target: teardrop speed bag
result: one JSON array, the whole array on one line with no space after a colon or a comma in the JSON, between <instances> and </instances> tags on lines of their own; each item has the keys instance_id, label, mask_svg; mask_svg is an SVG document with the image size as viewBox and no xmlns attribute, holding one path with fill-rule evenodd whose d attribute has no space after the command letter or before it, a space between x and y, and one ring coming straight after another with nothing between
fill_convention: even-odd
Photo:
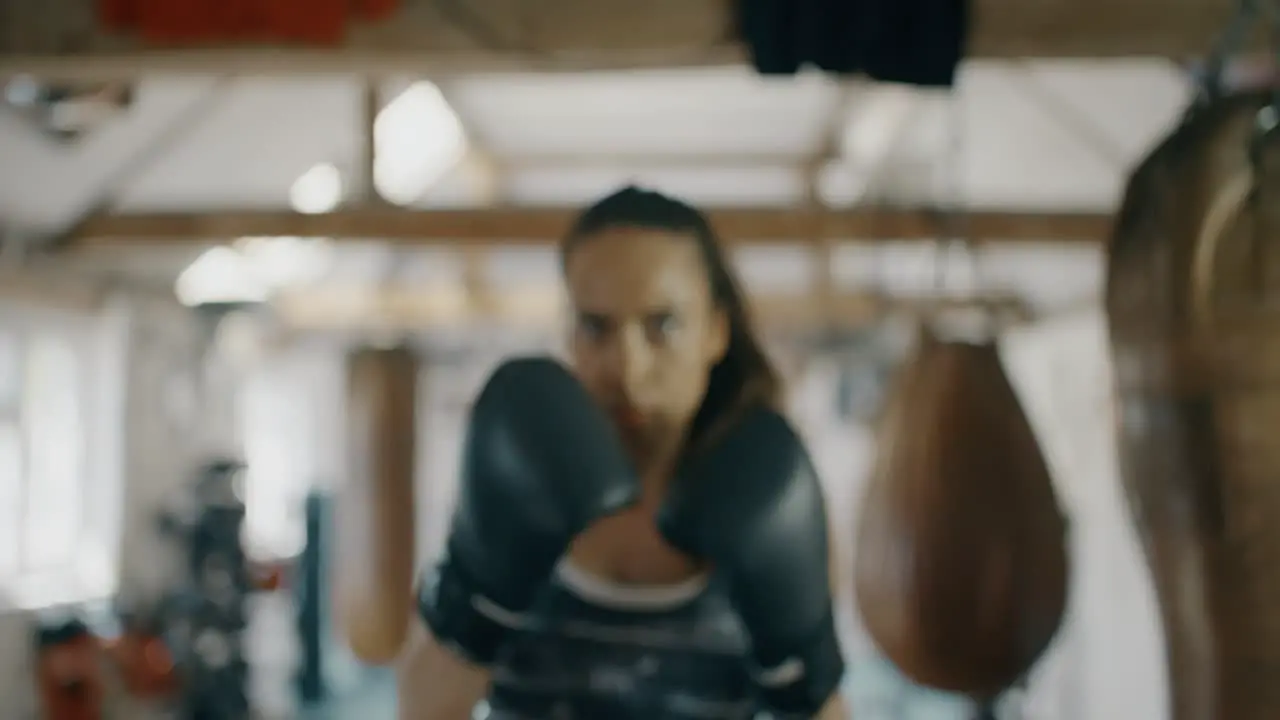
<instances>
[{"instance_id":1,"label":"teardrop speed bag","mask_svg":"<svg viewBox=\"0 0 1280 720\"><path fill-rule=\"evenodd\" d=\"M1002 366L996 345L925 340L898 376L880 432L877 461L867 489L858 529L856 593L868 632L880 649L908 677L920 684L990 703L1024 676L1049 645L1063 618L1067 586L1066 527L1040 447Z\"/></svg>"}]
</instances>

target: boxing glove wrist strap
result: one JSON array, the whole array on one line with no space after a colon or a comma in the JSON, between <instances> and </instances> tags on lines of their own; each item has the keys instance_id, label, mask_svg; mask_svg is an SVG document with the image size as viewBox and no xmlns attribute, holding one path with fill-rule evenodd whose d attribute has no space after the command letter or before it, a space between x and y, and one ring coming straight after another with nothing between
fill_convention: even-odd
<instances>
[{"instance_id":1,"label":"boxing glove wrist strap","mask_svg":"<svg viewBox=\"0 0 1280 720\"><path fill-rule=\"evenodd\" d=\"M777 717L811 718L819 712L827 701L838 689L844 675L845 669L833 617L829 614L826 620L808 642L784 655L774 655L782 660L760 663L753 674L757 691L762 702ZM758 661L769 657L772 653L756 652Z\"/></svg>"},{"instance_id":2,"label":"boxing glove wrist strap","mask_svg":"<svg viewBox=\"0 0 1280 720\"><path fill-rule=\"evenodd\" d=\"M483 666L491 664L509 633L523 624L522 616L499 606L474 590L475 586L456 564L445 558L430 575L424 578L419 587L418 600L419 612L435 639L468 661Z\"/></svg>"}]
</instances>

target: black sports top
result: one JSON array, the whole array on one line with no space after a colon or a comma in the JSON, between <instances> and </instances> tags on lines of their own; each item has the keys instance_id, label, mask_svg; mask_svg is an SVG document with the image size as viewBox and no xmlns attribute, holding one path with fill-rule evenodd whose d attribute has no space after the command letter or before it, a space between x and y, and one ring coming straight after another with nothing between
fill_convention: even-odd
<instances>
[{"instance_id":1,"label":"black sports top","mask_svg":"<svg viewBox=\"0 0 1280 720\"><path fill-rule=\"evenodd\" d=\"M564 562L528 617L529 625L519 631L494 663L491 695L475 712L477 720L744 720L757 715L746 665L747 636L726 598L712 580L696 579L679 585L659 587L618 586L590 575Z\"/></svg>"}]
</instances>

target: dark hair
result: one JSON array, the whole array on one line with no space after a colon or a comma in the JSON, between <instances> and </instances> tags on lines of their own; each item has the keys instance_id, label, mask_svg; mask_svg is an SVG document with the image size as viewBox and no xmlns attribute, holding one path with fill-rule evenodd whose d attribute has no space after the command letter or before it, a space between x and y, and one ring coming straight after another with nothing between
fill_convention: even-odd
<instances>
[{"instance_id":1,"label":"dark hair","mask_svg":"<svg viewBox=\"0 0 1280 720\"><path fill-rule=\"evenodd\" d=\"M573 250L603 230L621 227L643 228L688 234L697 247L706 271L713 302L728 317L729 341L724 357L711 369L705 396L688 430L688 447L695 450L712 434L720 431L746 410L757 407L775 407L780 400L781 382L773 366L764 352L749 319L743 293L707 217L689 204L655 191L628 186L605 197L583 210L561 243L561 263L565 267Z\"/></svg>"}]
</instances>

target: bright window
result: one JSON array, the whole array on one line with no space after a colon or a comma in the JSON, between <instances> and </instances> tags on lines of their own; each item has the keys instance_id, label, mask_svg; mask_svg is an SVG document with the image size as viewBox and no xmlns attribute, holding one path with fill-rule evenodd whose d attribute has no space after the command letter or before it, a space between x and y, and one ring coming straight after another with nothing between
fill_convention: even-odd
<instances>
[{"instance_id":1,"label":"bright window","mask_svg":"<svg viewBox=\"0 0 1280 720\"><path fill-rule=\"evenodd\" d=\"M0 338L0 534L0 578L10 578L19 573L23 564L21 546L18 541L22 520L23 491L25 471L21 418L22 394L20 341L13 333L1 333Z\"/></svg>"},{"instance_id":2,"label":"bright window","mask_svg":"<svg viewBox=\"0 0 1280 720\"><path fill-rule=\"evenodd\" d=\"M102 479L93 474L88 459L88 429L94 337L88 323L59 323L47 317L28 324L8 323L9 327L0 326L0 607L35 608L102 597L114 588L114 540L95 531L112 526L99 515L111 511L94 500L103 497Z\"/></svg>"},{"instance_id":3,"label":"bright window","mask_svg":"<svg viewBox=\"0 0 1280 720\"><path fill-rule=\"evenodd\" d=\"M341 408L343 367L334 354L311 347L283 349L264 355L246 375L239 396L240 426L244 437L246 515L244 537L247 550L253 558L267 560L293 557L302 551L306 545L305 498L320 483L327 483L342 462L342 451L333 447L342 423L335 416L335 407Z\"/></svg>"},{"instance_id":4,"label":"bright window","mask_svg":"<svg viewBox=\"0 0 1280 720\"><path fill-rule=\"evenodd\" d=\"M22 408L26 477L21 545L24 553L24 571L37 573L40 569L66 567L74 564L85 510L81 486L84 476L84 434L80 399L83 395L76 347L67 337L31 335L25 344L24 385Z\"/></svg>"},{"instance_id":5,"label":"bright window","mask_svg":"<svg viewBox=\"0 0 1280 720\"><path fill-rule=\"evenodd\" d=\"M249 379L242 391L240 411L245 432L244 454L247 462L245 538L247 550L252 557L263 559L289 558L302 551L306 540L305 522L301 512L306 493L313 478L308 476L305 442L309 439L309 421L297 381L266 370Z\"/></svg>"}]
</instances>

